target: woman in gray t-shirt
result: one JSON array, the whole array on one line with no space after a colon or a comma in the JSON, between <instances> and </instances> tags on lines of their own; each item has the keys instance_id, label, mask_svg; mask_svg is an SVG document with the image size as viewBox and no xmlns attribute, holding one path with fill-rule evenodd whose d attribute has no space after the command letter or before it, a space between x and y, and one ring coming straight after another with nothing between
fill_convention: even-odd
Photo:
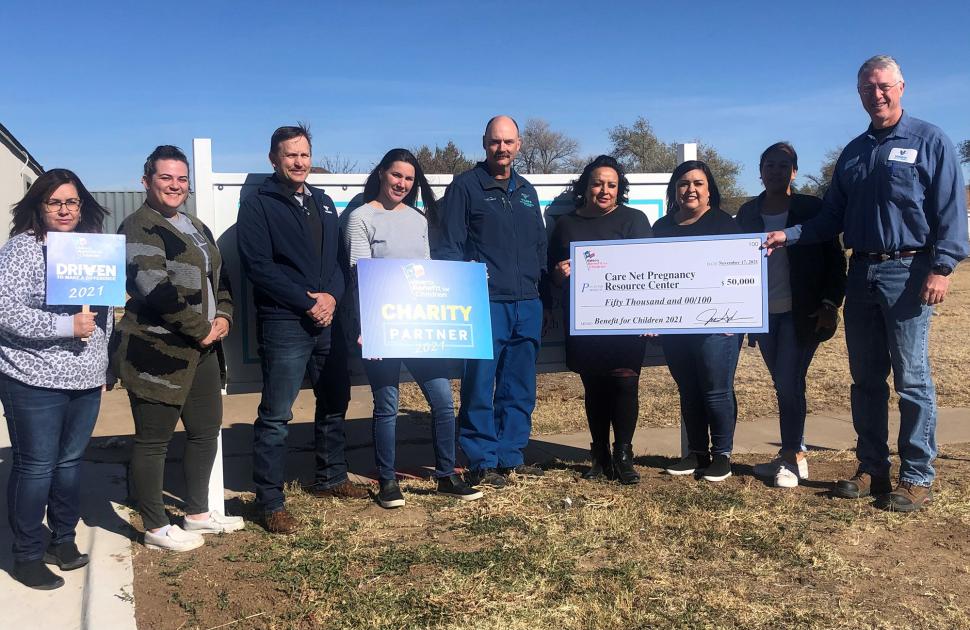
<instances>
[{"instance_id":1,"label":"woman in gray t-shirt","mask_svg":"<svg viewBox=\"0 0 970 630\"><path fill-rule=\"evenodd\" d=\"M435 198L416 158L407 149L393 149L387 153L367 179L363 193L364 204L353 210L346 223L344 239L352 272L361 258L430 259L429 228L437 223ZM384 358L363 361L374 398L373 436L380 488L377 500L383 508L402 507L405 502L395 477L395 428L398 412L400 370L403 363L422 390L431 408L433 440L436 460L435 471L438 492L464 500L474 500L483 496L480 492L467 486L455 472L455 415L446 359ZM351 325L360 343L359 319ZM417 209L417 194L420 189L424 210Z\"/></svg>"}]
</instances>

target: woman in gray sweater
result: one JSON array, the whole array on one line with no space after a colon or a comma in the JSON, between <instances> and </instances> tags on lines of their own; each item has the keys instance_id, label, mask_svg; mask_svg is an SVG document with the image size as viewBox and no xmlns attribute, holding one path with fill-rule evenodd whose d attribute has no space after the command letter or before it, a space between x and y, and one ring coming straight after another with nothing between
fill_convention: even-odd
<instances>
[{"instance_id":1,"label":"woman in gray sweater","mask_svg":"<svg viewBox=\"0 0 970 630\"><path fill-rule=\"evenodd\" d=\"M347 221L344 236L352 272L361 258L430 259L429 229L436 226L436 200L416 158L407 149L391 149L367 178L363 195L364 204L353 210ZM400 370L403 363L420 387L431 407L433 440L436 460L435 473L438 492L464 500L481 498L481 492L467 486L455 472L455 415L446 359L388 358L367 360L363 364L374 395L373 435L379 482L378 502L384 508L402 507L405 502L395 478L395 428L398 412ZM419 189L424 207L423 211L415 207ZM360 343L358 322L352 325ZM356 273L351 273L355 285Z\"/></svg>"},{"instance_id":2,"label":"woman in gray sweater","mask_svg":"<svg viewBox=\"0 0 970 630\"><path fill-rule=\"evenodd\" d=\"M95 425L108 365L107 343L114 321L110 307L95 307L92 312L81 312L81 308L46 304L46 236L48 232L71 232L100 233L105 212L72 171L54 168L40 176L14 208L10 238L0 251L0 401L3 405L14 459L7 490L8 517L13 536L14 578L29 587L42 590L56 589L65 582L44 564L57 565L62 571L85 567L89 556L80 553L74 541L80 506L80 461ZM43 525L45 513L50 532Z\"/></svg>"}]
</instances>

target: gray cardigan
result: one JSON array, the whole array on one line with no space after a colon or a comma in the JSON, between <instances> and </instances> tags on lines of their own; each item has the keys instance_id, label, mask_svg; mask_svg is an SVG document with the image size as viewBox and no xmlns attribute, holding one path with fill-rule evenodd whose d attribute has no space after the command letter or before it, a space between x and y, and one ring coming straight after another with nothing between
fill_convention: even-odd
<instances>
[{"instance_id":1,"label":"gray cardigan","mask_svg":"<svg viewBox=\"0 0 970 630\"><path fill-rule=\"evenodd\" d=\"M101 307L94 333L87 342L73 336L73 316L81 308L68 306L47 306L46 301L46 266L43 246L32 233L23 233L11 238L0 250L0 373L30 386L54 389L83 390L105 385L108 364L107 341L110 337L113 323L113 309Z\"/></svg>"}]
</instances>

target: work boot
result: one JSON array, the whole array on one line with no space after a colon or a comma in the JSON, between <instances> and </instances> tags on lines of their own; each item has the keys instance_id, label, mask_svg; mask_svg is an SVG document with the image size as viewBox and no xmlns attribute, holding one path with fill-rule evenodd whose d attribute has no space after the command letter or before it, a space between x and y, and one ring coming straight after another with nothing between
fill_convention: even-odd
<instances>
[{"instance_id":1,"label":"work boot","mask_svg":"<svg viewBox=\"0 0 970 630\"><path fill-rule=\"evenodd\" d=\"M626 444L614 443L613 448L613 459L612 457L613 468L617 479L620 483L625 485L636 484L640 482L640 476L636 471L633 464L633 459L632 444Z\"/></svg>"},{"instance_id":2,"label":"work boot","mask_svg":"<svg viewBox=\"0 0 970 630\"><path fill-rule=\"evenodd\" d=\"M833 495L840 498L855 499L862 498L873 495L878 496L884 495L889 493L891 489L891 483L888 476L875 477L870 474L860 470L855 473L851 479L838 481L833 491Z\"/></svg>"},{"instance_id":3,"label":"work boot","mask_svg":"<svg viewBox=\"0 0 970 630\"><path fill-rule=\"evenodd\" d=\"M495 488L500 488L505 487L508 483L506 477L500 474L493 468L482 468L479 469L467 471L465 475L465 482L471 486L487 486Z\"/></svg>"},{"instance_id":4,"label":"work boot","mask_svg":"<svg viewBox=\"0 0 970 630\"><path fill-rule=\"evenodd\" d=\"M518 476L529 477L540 477L544 476L544 471L540 466L525 464L524 463L514 467L499 467L496 469L497 473L505 477L507 477L514 473Z\"/></svg>"},{"instance_id":5,"label":"work boot","mask_svg":"<svg viewBox=\"0 0 970 630\"><path fill-rule=\"evenodd\" d=\"M267 531L271 533L282 534L291 534L296 532L299 528L299 522L285 508L274 512L264 514L264 526Z\"/></svg>"},{"instance_id":6,"label":"work boot","mask_svg":"<svg viewBox=\"0 0 970 630\"><path fill-rule=\"evenodd\" d=\"M353 483L348 479L336 485L325 488L317 486L312 486L306 489L309 494L316 498L357 499L363 499L370 498L370 495L366 489Z\"/></svg>"},{"instance_id":7,"label":"work boot","mask_svg":"<svg viewBox=\"0 0 970 630\"><path fill-rule=\"evenodd\" d=\"M917 511L932 501L932 494L930 486L921 486L905 481L900 481L894 490L887 495L884 501L878 506L888 511L909 512Z\"/></svg>"},{"instance_id":8,"label":"work boot","mask_svg":"<svg viewBox=\"0 0 970 630\"><path fill-rule=\"evenodd\" d=\"M591 467L586 472L582 474L582 478L588 480L613 479L613 469L610 450L608 442L598 443L594 442L590 444L590 451Z\"/></svg>"}]
</instances>

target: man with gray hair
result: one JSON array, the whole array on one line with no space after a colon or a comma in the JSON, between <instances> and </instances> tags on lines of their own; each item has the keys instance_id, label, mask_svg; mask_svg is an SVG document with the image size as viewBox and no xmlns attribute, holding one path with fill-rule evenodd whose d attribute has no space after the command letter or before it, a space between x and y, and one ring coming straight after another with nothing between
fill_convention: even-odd
<instances>
[{"instance_id":1,"label":"man with gray hair","mask_svg":"<svg viewBox=\"0 0 970 630\"><path fill-rule=\"evenodd\" d=\"M842 232L845 246L852 250L845 297L846 340L852 379L851 398L853 422L857 435L858 470L852 478L838 482L833 494L847 499L877 495L877 505L889 510L914 512L930 501L936 453L936 398L928 358L929 326L934 307L944 301L954 267L969 254L965 194L959 160L952 143L938 127L908 115L900 105L906 83L894 58L880 54L867 60L858 71L857 88L863 106L872 121L868 129L845 147L837 162L821 213L811 222L767 234L766 248L822 241ZM889 370L899 397L900 425L898 447L900 460L899 483L891 491L888 435Z\"/></svg>"}]
</instances>

